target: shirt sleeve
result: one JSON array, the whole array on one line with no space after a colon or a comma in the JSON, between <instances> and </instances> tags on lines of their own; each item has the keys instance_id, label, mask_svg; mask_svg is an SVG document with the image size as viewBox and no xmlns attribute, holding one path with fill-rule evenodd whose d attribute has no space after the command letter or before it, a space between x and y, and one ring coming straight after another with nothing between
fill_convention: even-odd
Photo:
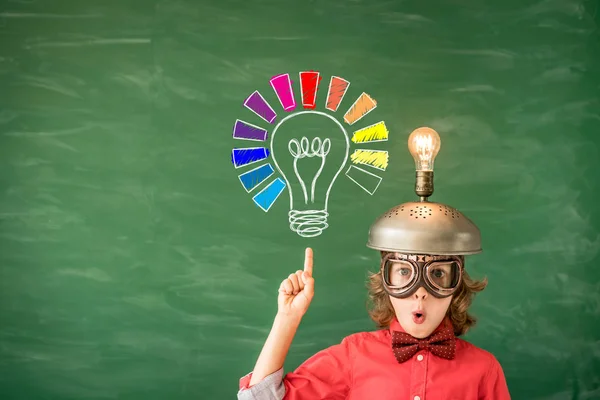
<instances>
[{"instance_id":1,"label":"shirt sleeve","mask_svg":"<svg viewBox=\"0 0 600 400\"><path fill-rule=\"evenodd\" d=\"M494 356L492 362L485 379L483 383L482 392L480 395L480 399L487 400L511 400L510 395L502 368L500 364Z\"/></svg>"},{"instance_id":2,"label":"shirt sleeve","mask_svg":"<svg viewBox=\"0 0 600 400\"><path fill-rule=\"evenodd\" d=\"M283 372L283 368L282 368L267 376L253 386L249 386L252 375L252 373L250 373L240 379L239 389L237 396L238 400L283 400L285 393L285 389L282 380Z\"/></svg>"},{"instance_id":3,"label":"shirt sleeve","mask_svg":"<svg viewBox=\"0 0 600 400\"><path fill-rule=\"evenodd\" d=\"M315 399L342 400L346 398L351 385L351 363L349 345L349 338L345 338L341 343L320 351L308 359L294 371L283 376L283 368L268 376L253 386L248 387L252 373L247 375L240 379L240 389L238 393L238 400L311 400Z\"/></svg>"}]
</instances>

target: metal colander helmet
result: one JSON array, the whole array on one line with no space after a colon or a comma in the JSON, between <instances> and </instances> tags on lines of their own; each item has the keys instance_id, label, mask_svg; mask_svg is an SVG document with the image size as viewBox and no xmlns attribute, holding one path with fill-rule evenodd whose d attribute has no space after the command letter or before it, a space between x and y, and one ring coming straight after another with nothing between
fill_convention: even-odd
<instances>
[{"instance_id":1,"label":"metal colander helmet","mask_svg":"<svg viewBox=\"0 0 600 400\"><path fill-rule=\"evenodd\" d=\"M409 149L415 160L416 166L416 177L415 192L420 197L420 201L406 203L395 206L379 217L370 227L367 247L382 251L410 254L437 255L468 255L482 252L480 230L472 221L456 209L444 204L428 201L428 197L433 193L433 161L439 150L440 142L439 135L431 128L417 128L409 137Z\"/></svg>"},{"instance_id":2,"label":"metal colander helmet","mask_svg":"<svg viewBox=\"0 0 600 400\"><path fill-rule=\"evenodd\" d=\"M397 206L391 209L378 218L370 228L367 246L377 250L410 254L450 255L467 255L482 252L480 232L476 225L459 211L444 204L424 201L422 202L408 202Z\"/></svg>"}]
</instances>

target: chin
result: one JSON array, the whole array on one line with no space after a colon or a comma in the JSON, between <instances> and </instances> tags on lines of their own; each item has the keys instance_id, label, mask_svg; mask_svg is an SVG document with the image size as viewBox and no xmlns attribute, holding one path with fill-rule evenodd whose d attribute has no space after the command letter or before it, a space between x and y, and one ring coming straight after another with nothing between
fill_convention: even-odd
<instances>
[{"instance_id":1,"label":"chin","mask_svg":"<svg viewBox=\"0 0 600 400\"><path fill-rule=\"evenodd\" d=\"M420 339L424 338L428 336L435 330L439 323L435 324L433 321L427 320L421 324L417 324L412 321L412 315L403 320L402 326L404 330L412 336Z\"/></svg>"},{"instance_id":2,"label":"chin","mask_svg":"<svg viewBox=\"0 0 600 400\"><path fill-rule=\"evenodd\" d=\"M408 333L415 337L420 339L424 338L428 336L433 332L435 328L424 327L422 326L415 327L413 326L411 330L407 330Z\"/></svg>"}]
</instances>

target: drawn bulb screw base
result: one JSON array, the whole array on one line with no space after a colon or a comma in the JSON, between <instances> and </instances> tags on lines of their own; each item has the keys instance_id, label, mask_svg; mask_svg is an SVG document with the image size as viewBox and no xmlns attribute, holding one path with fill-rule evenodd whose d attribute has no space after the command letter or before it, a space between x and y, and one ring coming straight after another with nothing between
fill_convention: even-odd
<instances>
[{"instance_id":1,"label":"drawn bulb screw base","mask_svg":"<svg viewBox=\"0 0 600 400\"><path fill-rule=\"evenodd\" d=\"M291 139L288 144L288 149L293 158L293 164L294 172L302 188L305 204L314 203L315 199L315 188L319 177L325 166L327 156L331 148L331 142L329 138L322 140L318 137L313 138L311 143L307 137L302 137L299 143L297 139ZM305 210L300 210L292 209L289 213L290 228L299 234L304 237L311 237L320 235L324 229L328 227L327 221L328 213L325 209L317 210L313 209ZM306 184L300 175L297 168L298 160L305 158L312 158L317 157L321 159L320 167L313 178L310 187L310 200L309 197L309 190Z\"/></svg>"}]
</instances>

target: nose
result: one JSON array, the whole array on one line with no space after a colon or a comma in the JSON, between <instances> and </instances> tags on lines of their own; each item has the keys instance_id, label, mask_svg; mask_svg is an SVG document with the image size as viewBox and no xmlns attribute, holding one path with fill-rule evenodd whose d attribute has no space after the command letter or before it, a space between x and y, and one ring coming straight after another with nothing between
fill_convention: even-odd
<instances>
[{"instance_id":1,"label":"nose","mask_svg":"<svg viewBox=\"0 0 600 400\"><path fill-rule=\"evenodd\" d=\"M414 298L418 300L424 300L428 297L428 293L426 289L422 286L420 286L414 294Z\"/></svg>"}]
</instances>

